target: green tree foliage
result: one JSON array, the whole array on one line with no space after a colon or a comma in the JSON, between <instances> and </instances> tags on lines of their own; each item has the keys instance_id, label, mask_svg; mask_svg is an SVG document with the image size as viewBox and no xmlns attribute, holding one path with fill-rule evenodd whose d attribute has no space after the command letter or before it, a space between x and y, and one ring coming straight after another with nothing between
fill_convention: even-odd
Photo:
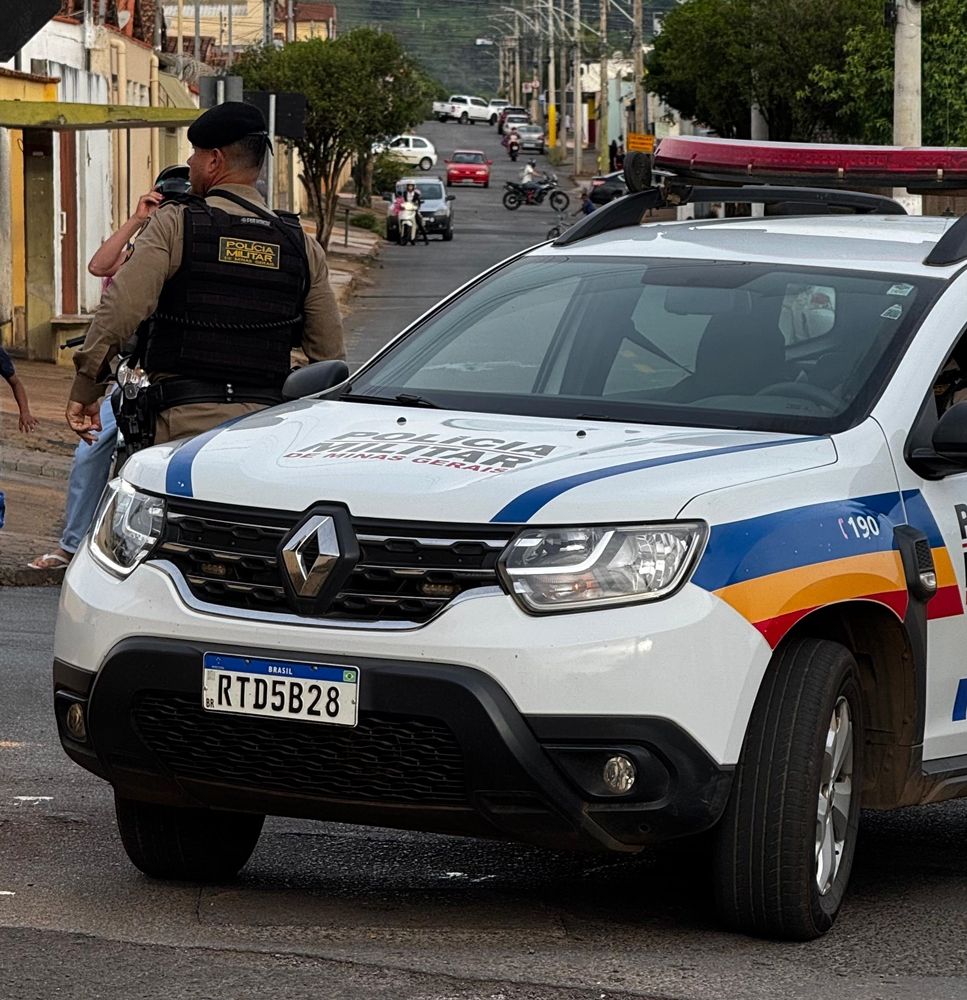
<instances>
[{"instance_id":1,"label":"green tree foliage","mask_svg":"<svg viewBox=\"0 0 967 1000\"><path fill-rule=\"evenodd\" d=\"M700 121L723 136L748 137L751 106L757 103L769 127L772 140L810 140L836 116L836 104L830 93L815 86L816 75L841 72L846 62L844 43L848 26L860 23L874 0L689 0L668 13L648 63L647 87L685 116Z\"/></svg>"},{"instance_id":2,"label":"green tree foliage","mask_svg":"<svg viewBox=\"0 0 967 1000\"><path fill-rule=\"evenodd\" d=\"M315 39L292 43L279 48L269 47L251 50L238 61L236 71L242 75L247 88L281 91L299 91L307 96L308 106L305 138L294 142L300 154L304 170L302 177L317 224L317 239L327 246L337 206L339 178L355 154L370 155L372 143L405 130L420 118L428 87L427 79L418 65L408 57L393 36L363 27L331 40Z\"/></svg>"},{"instance_id":3,"label":"green tree foliage","mask_svg":"<svg viewBox=\"0 0 967 1000\"><path fill-rule=\"evenodd\" d=\"M817 88L838 111L831 125L841 134L867 143L888 144L892 142L893 128L894 40L893 31L884 25L882 4L870 0L863 20L849 29L845 39L846 58L842 67L817 69L813 76ZM931 0L922 7L923 38L922 119L924 145L967 145L967 0Z\"/></svg>"}]
</instances>

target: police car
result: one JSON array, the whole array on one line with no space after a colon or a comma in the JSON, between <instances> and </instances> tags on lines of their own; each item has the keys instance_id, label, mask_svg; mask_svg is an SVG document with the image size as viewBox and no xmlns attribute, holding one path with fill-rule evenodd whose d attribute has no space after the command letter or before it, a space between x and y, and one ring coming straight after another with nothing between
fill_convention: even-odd
<instances>
[{"instance_id":1,"label":"police car","mask_svg":"<svg viewBox=\"0 0 967 1000\"><path fill-rule=\"evenodd\" d=\"M122 841L133 863L154 878L227 878L246 864L267 814L514 839L552 848L631 853L662 840L701 836L712 843L717 904L727 925L750 933L805 940L829 929L846 893L861 811L943 800L967 793L967 618L963 612L967 539L967 407L958 406L967 295L967 221L908 217L895 201L847 189L894 182L925 191L964 181L967 152L665 141L656 160L675 175L654 188L629 157L631 193L549 242L501 263L430 310L351 377L338 361L311 366L289 379L289 402L199 436L138 452L106 490L91 534L66 573L55 639L55 716L66 753L113 786ZM730 199L767 205L767 217L639 224L646 207Z\"/></svg>"}]
</instances>

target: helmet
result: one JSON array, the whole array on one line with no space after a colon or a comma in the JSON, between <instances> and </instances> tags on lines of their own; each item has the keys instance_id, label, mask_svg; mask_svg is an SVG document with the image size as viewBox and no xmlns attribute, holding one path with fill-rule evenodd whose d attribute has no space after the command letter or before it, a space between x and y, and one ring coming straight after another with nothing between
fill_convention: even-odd
<instances>
[{"instance_id":1,"label":"helmet","mask_svg":"<svg viewBox=\"0 0 967 1000\"><path fill-rule=\"evenodd\" d=\"M174 197L190 193L189 169L187 165L176 164L166 167L159 173L155 181L154 188L162 194L165 198Z\"/></svg>"},{"instance_id":2,"label":"helmet","mask_svg":"<svg viewBox=\"0 0 967 1000\"><path fill-rule=\"evenodd\" d=\"M415 189L415 184L413 181L409 181L407 182L406 183L406 188L409 189Z\"/></svg>"},{"instance_id":3,"label":"helmet","mask_svg":"<svg viewBox=\"0 0 967 1000\"><path fill-rule=\"evenodd\" d=\"M532 159L528 161L528 165L532 167L536 167L536 161Z\"/></svg>"}]
</instances>

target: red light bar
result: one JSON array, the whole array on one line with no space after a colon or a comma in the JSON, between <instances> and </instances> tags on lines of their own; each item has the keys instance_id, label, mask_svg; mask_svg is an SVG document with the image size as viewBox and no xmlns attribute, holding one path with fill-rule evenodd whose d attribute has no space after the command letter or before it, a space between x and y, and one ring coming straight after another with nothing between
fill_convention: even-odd
<instances>
[{"instance_id":1,"label":"red light bar","mask_svg":"<svg viewBox=\"0 0 967 1000\"><path fill-rule=\"evenodd\" d=\"M767 142L691 137L670 137L661 139L654 158L654 167L670 171L679 176L720 182L765 184L770 183L830 186L902 187L924 191L967 187L967 148L874 146Z\"/></svg>"}]
</instances>

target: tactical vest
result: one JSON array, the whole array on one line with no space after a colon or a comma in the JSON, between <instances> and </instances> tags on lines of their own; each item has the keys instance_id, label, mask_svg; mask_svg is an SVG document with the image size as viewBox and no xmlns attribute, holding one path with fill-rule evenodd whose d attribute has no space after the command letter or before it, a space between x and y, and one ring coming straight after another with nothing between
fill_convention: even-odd
<instances>
[{"instance_id":1,"label":"tactical vest","mask_svg":"<svg viewBox=\"0 0 967 1000\"><path fill-rule=\"evenodd\" d=\"M214 190L208 194L226 198L249 210L243 215L233 215L192 196L184 201L184 238L182 262L178 272L163 286L155 313L148 319L142 364L148 373L165 373L203 380L279 388L290 370L290 349L302 343L303 309L309 278L305 238L297 217L286 212L275 215L226 191Z\"/></svg>"}]
</instances>

